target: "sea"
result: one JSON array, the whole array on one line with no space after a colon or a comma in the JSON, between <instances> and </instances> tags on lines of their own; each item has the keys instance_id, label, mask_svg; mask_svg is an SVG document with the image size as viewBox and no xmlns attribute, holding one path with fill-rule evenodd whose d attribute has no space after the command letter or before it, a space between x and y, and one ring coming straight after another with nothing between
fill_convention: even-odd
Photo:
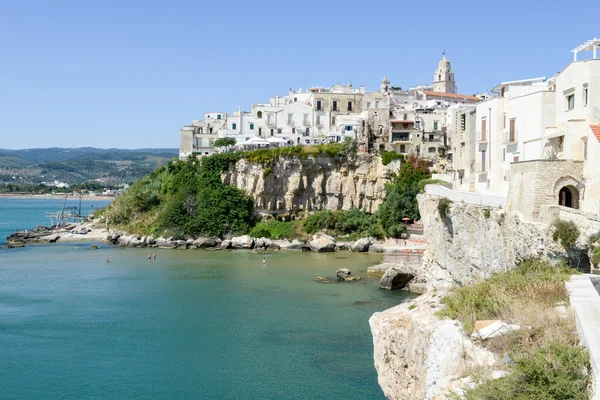
<instances>
[{"instance_id":1,"label":"sea","mask_svg":"<svg viewBox=\"0 0 600 400\"><path fill-rule=\"evenodd\" d=\"M381 255L341 252L328 254L289 252L260 255L245 251L142 249L121 249L100 242L98 250L91 250L91 243L57 244L0 250L0 399L334 399L347 400L384 399L373 363L373 345L368 320L371 315L407 300L411 295L405 292L378 290L378 279L367 277L366 268L381 261ZM0 230L2 239L16 229L31 229L45 222L44 212L60 208L62 202L52 199L0 199ZM335 271L343 266L364 278L358 282L335 282ZM85 210L104 206L101 201L87 201L83 205ZM328 277L332 283L324 284L313 280L318 276ZM156 259L148 260L148 252L156 254Z\"/></svg>"}]
</instances>

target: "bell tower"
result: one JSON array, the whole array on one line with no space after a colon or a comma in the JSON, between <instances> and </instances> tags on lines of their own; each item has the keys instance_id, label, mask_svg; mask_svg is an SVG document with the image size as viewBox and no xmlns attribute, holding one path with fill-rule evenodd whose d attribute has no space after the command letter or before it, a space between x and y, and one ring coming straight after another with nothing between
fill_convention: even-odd
<instances>
[{"instance_id":1,"label":"bell tower","mask_svg":"<svg viewBox=\"0 0 600 400\"><path fill-rule=\"evenodd\" d=\"M446 57L445 51L443 57L438 63L438 67L434 74L433 87L433 91L437 92L450 93L457 93L453 70L451 68L450 61Z\"/></svg>"}]
</instances>

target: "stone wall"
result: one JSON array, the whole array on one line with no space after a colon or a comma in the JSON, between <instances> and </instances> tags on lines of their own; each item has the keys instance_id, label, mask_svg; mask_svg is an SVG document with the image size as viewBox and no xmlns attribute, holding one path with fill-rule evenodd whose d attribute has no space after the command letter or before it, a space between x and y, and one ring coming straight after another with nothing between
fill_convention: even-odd
<instances>
[{"instance_id":1,"label":"stone wall","mask_svg":"<svg viewBox=\"0 0 600 400\"><path fill-rule=\"evenodd\" d=\"M518 212L523 216L525 220L532 221L539 217L540 207L544 205L558 205L558 192L563 187L568 185L578 187L583 181L583 162L570 160L535 160L522 162L512 163L510 170L510 182L507 206L507 211ZM584 193L579 189L579 195Z\"/></svg>"},{"instance_id":2,"label":"stone wall","mask_svg":"<svg viewBox=\"0 0 600 400\"><path fill-rule=\"evenodd\" d=\"M223 183L233 185L248 192L254 197L257 209L270 213L294 213L300 211L325 210L349 210L355 206L369 212L375 212L383 202L385 197L385 184L391 181L393 173L397 173L400 165L398 160L386 166L382 165L380 155L360 155L354 158L339 158L322 156L302 158L292 157L281 157L267 166L244 160L240 160L227 171L222 174ZM271 170L265 170L266 166Z\"/></svg>"}]
</instances>

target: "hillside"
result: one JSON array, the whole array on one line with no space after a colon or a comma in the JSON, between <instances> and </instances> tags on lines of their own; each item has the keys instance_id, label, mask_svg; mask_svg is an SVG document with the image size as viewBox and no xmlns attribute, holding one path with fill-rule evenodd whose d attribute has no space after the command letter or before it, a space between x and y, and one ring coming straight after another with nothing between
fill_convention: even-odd
<instances>
[{"instance_id":1,"label":"hillside","mask_svg":"<svg viewBox=\"0 0 600 400\"><path fill-rule=\"evenodd\" d=\"M13 150L0 149L0 184L16 183L21 184L36 184L42 182L52 182L56 180L72 184L98 180L108 184L117 184L133 182L150 173L158 166L178 155L177 149L108 149L86 148L51 148L47 149L35 149Z\"/></svg>"}]
</instances>

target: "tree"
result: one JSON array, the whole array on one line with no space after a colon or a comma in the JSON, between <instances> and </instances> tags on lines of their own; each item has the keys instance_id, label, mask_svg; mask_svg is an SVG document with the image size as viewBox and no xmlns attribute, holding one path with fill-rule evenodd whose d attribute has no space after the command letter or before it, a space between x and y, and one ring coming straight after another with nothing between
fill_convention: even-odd
<instances>
[{"instance_id":1,"label":"tree","mask_svg":"<svg viewBox=\"0 0 600 400\"><path fill-rule=\"evenodd\" d=\"M213 147L224 147L235 146L236 142L236 139L227 137L223 138L220 138L216 140L213 144Z\"/></svg>"}]
</instances>

